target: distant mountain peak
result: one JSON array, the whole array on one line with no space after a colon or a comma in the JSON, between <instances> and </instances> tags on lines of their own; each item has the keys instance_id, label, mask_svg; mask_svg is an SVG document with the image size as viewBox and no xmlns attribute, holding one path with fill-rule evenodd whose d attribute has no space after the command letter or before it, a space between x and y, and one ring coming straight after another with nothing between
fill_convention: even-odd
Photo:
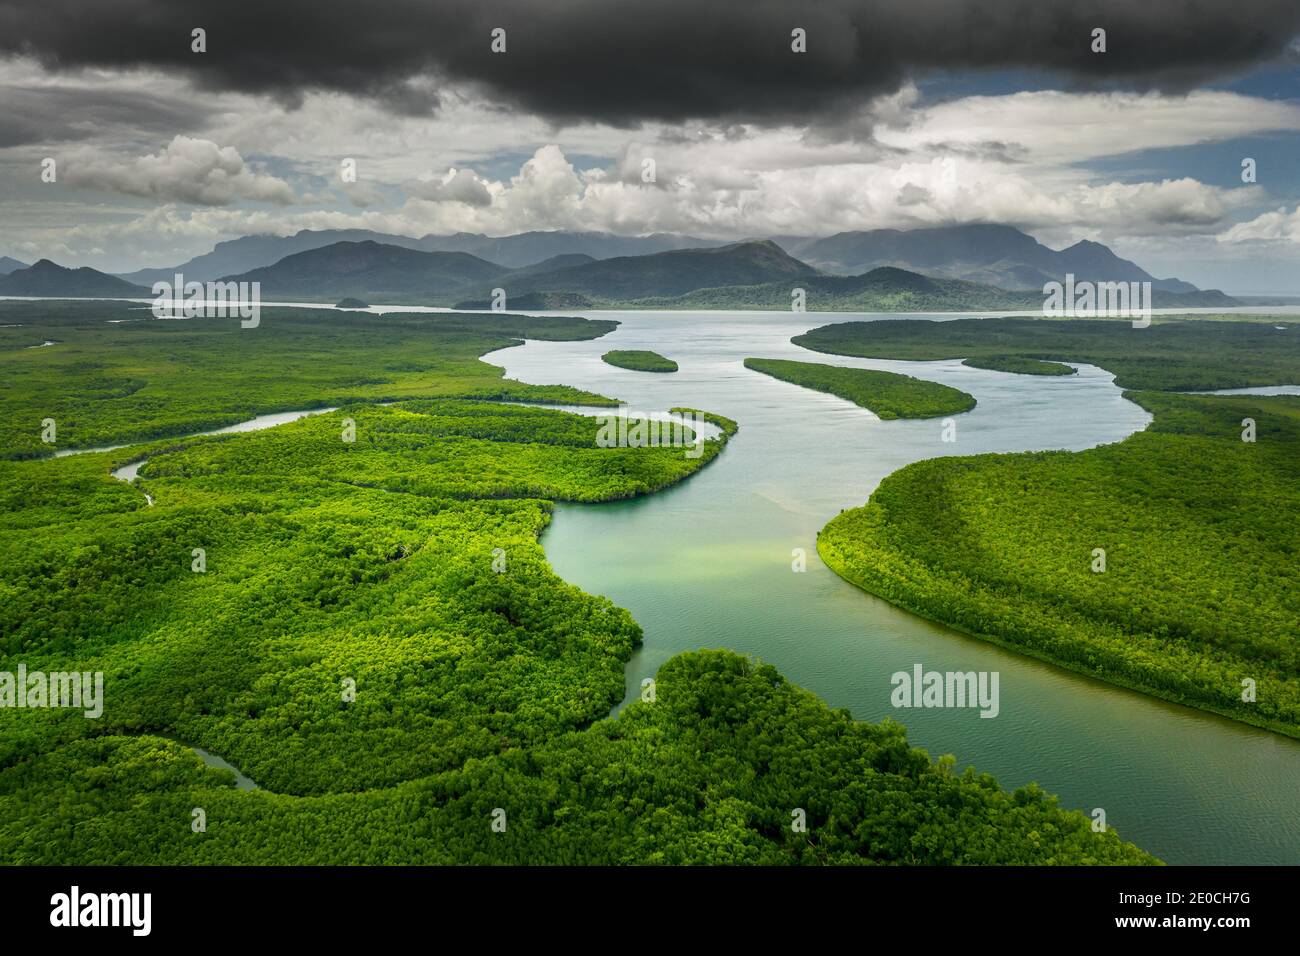
<instances>
[{"instance_id":1,"label":"distant mountain peak","mask_svg":"<svg viewBox=\"0 0 1300 956\"><path fill-rule=\"evenodd\" d=\"M17 269L0 276L0 295L85 298L102 297L144 297L150 290L88 267L70 268L62 266L45 257L28 267Z\"/></svg>"},{"instance_id":2,"label":"distant mountain peak","mask_svg":"<svg viewBox=\"0 0 1300 956\"><path fill-rule=\"evenodd\" d=\"M0 275L6 275L18 270L29 268L28 264L19 260L6 256L0 256Z\"/></svg>"},{"instance_id":3,"label":"distant mountain peak","mask_svg":"<svg viewBox=\"0 0 1300 956\"><path fill-rule=\"evenodd\" d=\"M747 238L730 244L719 246L707 251L716 253L726 250L761 249L786 257L790 255L772 239L762 238Z\"/></svg>"}]
</instances>

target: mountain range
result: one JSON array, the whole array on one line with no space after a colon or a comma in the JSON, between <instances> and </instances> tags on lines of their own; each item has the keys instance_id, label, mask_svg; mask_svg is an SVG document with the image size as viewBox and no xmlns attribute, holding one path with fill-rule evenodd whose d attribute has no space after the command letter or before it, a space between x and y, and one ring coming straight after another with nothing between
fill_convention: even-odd
<instances>
[{"instance_id":1,"label":"mountain range","mask_svg":"<svg viewBox=\"0 0 1300 956\"><path fill-rule=\"evenodd\" d=\"M936 277L966 280L1013 290L1041 290L1045 282L1061 281L1067 273L1082 281L1151 281L1153 290L1180 293L1196 292L1196 286L1178 279L1156 279L1129 260L1122 259L1101 243L1084 240L1057 252L1016 228L1004 225L976 224L904 231L890 229L843 233L820 239L785 238L778 240L790 253L829 273L856 274L887 265Z\"/></svg>"},{"instance_id":2,"label":"mountain range","mask_svg":"<svg viewBox=\"0 0 1300 956\"><path fill-rule=\"evenodd\" d=\"M624 237L602 232L536 231L498 238L465 232L445 236L429 235L419 238L356 229L350 230L303 230L289 237L247 236L218 243L212 251L172 267L143 269L120 276L130 282L147 286L158 280L170 281L178 271L191 280L206 281L271 265L290 255L345 242L372 242L426 252L463 252L508 268L527 267L560 255L583 255L593 258L646 254L676 249L725 244L686 236L657 234L641 237Z\"/></svg>"},{"instance_id":3,"label":"mountain range","mask_svg":"<svg viewBox=\"0 0 1300 956\"><path fill-rule=\"evenodd\" d=\"M153 280L172 280L178 271L189 281L260 282L262 300L332 302L348 296L371 302L483 308L492 304L495 289L505 289L507 307L526 309L653 308L733 308L790 309L793 289L805 289L809 311L862 311L1033 310L1042 306L1042 285L1073 273L1078 281L1151 281L1155 308L1224 307L1236 302L1218 291L1204 292L1178 279L1158 280L1101 244L1084 241L1058 252L1013 227L976 225L910 231L882 230L841 234L823 239L759 239L722 244L678 236L614 237L599 233L540 232L497 238L464 233L418 240L362 231L301 232L292 237L247 237L220 244L210 253L169 269L145 270L118 277L87 269L66 269L47 260L0 275L0 295L148 297ZM224 263L252 263L253 267L221 272ZM681 248L658 249L676 242L695 243ZM462 247L423 249L418 244ZM632 254L612 255L611 251L631 248Z\"/></svg>"},{"instance_id":4,"label":"mountain range","mask_svg":"<svg viewBox=\"0 0 1300 956\"><path fill-rule=\"evenodd\" d=\"M773 242L763 240L737 243L718 247L675 250L646 255L618 257L587 262L544 271L516 272L510 274L507 290L511 295L548 292L561 292L581 295L593 300L622 303L657 297L675 297L700 289L734 286L748 286L779 281L785 282L788 296L791 281L817 276L817 270L792 257Z\"/></svg>"},{"instance_id":5,"label":"mountain range","mask_svg":"<svg viewBox=\"0 0 1300 956\"><path fill-rule=\"evenodd\" d=\"M975 224L904 231L891 229L846 232L823 238L779 236L772 240L789 254L823 272L846 275L861 274L886 265L932 276L976 282L1011 290L1040 290L1046 281L1060 281L1068 273L1088 281L1152 281L1153 289L1170 292L1195 292L1197 287L1178 279L1157 279L1101 244L1085 240L1062 250L1053 250L1022 231L1007 225ZM683 249L719 247L730 243L665 233L630 238L601 232L535 231L500 237L469 233L414 238L365 230L304 230L288 237L248 236L218 243L212 251L172 267L144 269L120 276L129 282L147 286L181 272L189 279L203 281L244 273L279 262L287 256L344 242L371 242L428 252L463 252L513 270L565 255L581 255L596 259L622 258Z\"/></svg>"},{"instance_id":6,"label":"mountain range","mask_svg":"<svg viewBox=\"0 0 1300 956\"><path fill-rule=\"evenodd\" d=\"M344 294L374 302L434 304L475 310L493 307L494 289L504 289L506 308L531 309L653 308L760 309L789 310L794 288L805 289L807 309L815 311L941 311L1034 310L1042 307L1042 290L1007 290L984 283L930 276L891 266L873 268L856 275L829 275L794 257L772 240L753 240L725 245L602 259L571 253L518 269L509 269L465 253L423 252L369 241L340 243L286 257L275 265L228 277L226 281L258 281L264 299L332 301ZM1153 288L1154 307L1229 307L1235 301L1219 292L1172 292Z\"/></svg>"}]
</instances>

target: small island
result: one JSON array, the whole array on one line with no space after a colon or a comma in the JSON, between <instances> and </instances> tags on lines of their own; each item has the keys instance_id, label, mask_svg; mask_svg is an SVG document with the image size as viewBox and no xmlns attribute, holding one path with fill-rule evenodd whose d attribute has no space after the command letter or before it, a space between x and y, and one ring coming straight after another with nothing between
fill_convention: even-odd
<instances>
[{"instance_id":1,"label":"small island","mask_svg":"<svg viewBox=\"0 0 1300 956\"><path fill-rule=\"evenodd\" d=\"M336 304L335 308L340 309L361 310L370 308L369 304L359 299L349 297L343 299Z\"/></svg>"},{"instance_id":2,"label":"small island","mask_svg":"<svg viewBox=\"0 0 1300 956\"><path fill-rule=\"evenodd\" d=\"M665 373L678 371L678 363L652 351L636 350L616 350L602 354L602 360L611 365L622 368L636 371L655 372Z\"/></svg>"},{"instance_id":3,"label":"small island","mask_svg":"<svg viewBox=\"0 0 1300 956\"><path fill-rule=\"evenodd\" d=\"M962 364L968 367L1019 374L1058 376L1074 375L1077 371L1074 367L1062 363L1015 355L992 355L964 359Z\"/></svg>"},{"instance_id":4,"label":"small island","mask_svg":"<svg viewBox=\"0 0 1300 956\"><path fill-rule=\"evenodd\" d=\"M807 388L832 394L866 408L883 420L939 417L968 411L977 405L974 397L959 389L893 372L772 359L746 358L744 364L746 368Z\"/></svg>"}]
</instances>

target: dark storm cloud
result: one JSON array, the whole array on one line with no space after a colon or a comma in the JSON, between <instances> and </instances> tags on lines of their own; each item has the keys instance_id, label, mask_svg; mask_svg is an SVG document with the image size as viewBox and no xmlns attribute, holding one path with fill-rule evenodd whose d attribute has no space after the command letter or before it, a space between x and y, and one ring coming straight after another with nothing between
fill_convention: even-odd
<instances>
[{"instance_id":1,"label":"dark storm cloud","mask_svg":"<svg viewBox=\"0 0 1300 956\"><path fill-rule=\"evenodd\" d=\"M0 148L27 144L78 141L93 138L104 126L172 134L199 128L207 118L207 111L173 98L164 98L141 92L128 92L88 87L6 87L0 94L4 104L0 116Z\"/></svg>"},{"instance_id":2,"label":"dark storm cloud","mask_svg":"<svg viewBox=\"0 0 1300 956\"><path fill-rule=\"evenodd\" d=\"M1293 0L828 0L803 4L765 0L509 0L400 0L384 3L337 0L203 3L171 0L0 0L0 52L32 55L48 67L148 67L186 74L204 88L271 94L291 104L308 90L333 90L374 97L396 112L417 113L437 106L439 82L473 85L503 103L560 121L589 119L625 125L648 119L807 120L849 111L871 95L894 90L909 75L935 69L1043 69L1084 85L1117 82L1140 87L1177 88L1218 77L1282 53L1300 28L1300 4ZM507 53L490 53L490 31L498 26L507 30ZM792 28L806 29L808 52L798 56L789 50ZM1089 51L1094 26L1108 30L1108 53ZM208 53L190 52L190 30L207 29Z\"/></svg>"}]
</instances>

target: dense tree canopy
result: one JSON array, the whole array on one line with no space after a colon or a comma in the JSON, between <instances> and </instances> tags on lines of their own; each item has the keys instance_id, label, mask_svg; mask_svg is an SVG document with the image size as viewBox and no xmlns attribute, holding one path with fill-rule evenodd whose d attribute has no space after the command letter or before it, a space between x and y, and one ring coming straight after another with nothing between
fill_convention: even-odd
<instances>
[{"instance_id":1,"label":"dense tree canopy","mask_svg":"<svg viewBox=\"0 0 1300 956\"><path fill-rule=\"evenodd\" d=\"M58 449L99 447L220 428L269 412L421 397L484 397L558 403L610 404L610 399L563 386L537 387L504 380L501 369L476 360L484 352L518 343L521 337L561 340L594 338L615 328L615 321L502 314L356 313L317 309L263 308L258 327L245 329L234 319L150 320L147 306L108 302L32 302L0 301L0 457L47 454L52 445L42 442L42 421L54 419ZM26 348L47 339L57 343L44 349Z\"/></svg>"},{"instance_id":2,"label":"dense tree canopy","mask_svg":"<svg viewBox=\"0 0 1300 956\"><path fill-rule=\"evenodd\" d=\"M958 389L938 383L888 371L853 368L784 360L748 358L744 362L745 367L803 387L830 393L868 409L882 419L939 417L968 411L976 406L975 397Z\"/></svg>"},{"instance_id":3,"label":"dense tree canopy","mask_svg":"<svg viewBox=\"0 0 1300 956\"><path fill-rule=\"evenodd\" d=\"M672 447L598 448L594 419L484 399L603 400L567 389L509 383L476 356L518 334L588 336L601 330L574 319L381 317L268 312L258 331L185 322L108 326L106 316L132 318L127 306L42 306L66 345L15 357L21 339L0 341L0 361L15 372L0 392L7 425L0 488L0 669L103 671L106 691L101 719L62 709L0 709L0 862L13 863L1035 863L1150 863L1152 858L1032 787L1006 794L985 774L959 774L908 745L898 724L863 725L786 682L771 668L721 650L682 655L663 665L654 697L606 717L624 694L624 666L641 634L628 613L555 577L537 541L555 500L601 501L651 492L688 476L718 455L737 424L712 416L722 433L695 459ZM77 445L172 435L277 408L340 404L339 410L261 432L161 440L108 452L35 460L26 420L54 408ZM231 772L205 766L192 746L224 757L260 786L236 790ZM145 458L135 486L111 478L110 469ZM194 808L204 810L206 830L192 829ZM806 814L807 831L790 826L795 810ZM22 314L43 335L37 311Z\"/></svg>"},{"instance_id":4,"label":"dense tree canopy","mask_svg":"<svg viewBox=\"0 0 1300 956\"><path fill-rule=\"evenodd\" d=\"M821 531L818 552L840 576L909 610L1056 663L1175 701L1215 711L1300 737L1300 561L1296 515L1300 513L1300 397L1188 396L1143 392L1126 394L1156 415L1152 427L1121 442L1084 451L945 458L917 462L885 478L866 506L843 513ZM1254 441L1243 441L1245 418L1254 420ZM1255 700L1243 700L1246 680L1253 681Z\"/></svg>"},{"instance_id":5,"label":"dense tree canopy","mask_svg":"<svg viewBox=\"0 0 1300 956\"><path fill-rule=\"evenodd\" d=\"M613 350L603 354L600 358L608 364L635 371L659 372L663 373L674 372L678 370L678 364L674 361L652 351L642 350Z\"/></svg>"},{"instance_id":6,"label":"dense tree canopy","mask_svg":"<svg viewBox=\"0 0 1300 956\"><path fill-rule=\"evenodd\" d=\"M839 323L816 328L793 339L795 343L819 352L875 358L914 360L968 359L983 366L1022 371L1004 366L1013 357L1095 364L1115 373L1118 386L1136 389L1200 390L1300 383L1300 326L1277 321L1235 322L1166 319L1162 317L1146 328L1134 328L1129 321L1109 320L1052 321L1032 318L960 319L949 321L905 320ZM992 358L1001 365L985 364Z\"/></svg>"}]
</instances>

